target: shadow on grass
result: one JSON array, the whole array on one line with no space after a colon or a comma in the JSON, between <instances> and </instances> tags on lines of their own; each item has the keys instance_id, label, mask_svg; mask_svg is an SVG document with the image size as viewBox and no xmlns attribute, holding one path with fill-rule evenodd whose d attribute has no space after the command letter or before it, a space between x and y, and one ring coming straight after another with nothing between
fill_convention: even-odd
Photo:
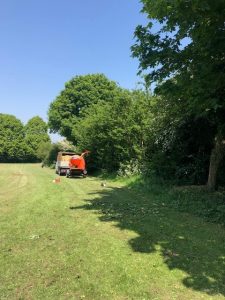
<instances>
[{"instance_id":1,"label":"shadow on grass","mask_svg":"<svg viewBox=\"0 0 225 300\"><path fill-rule=\"evenodd\" d=\"M126 229L136 232L139 236L133 239L129 240L129 245L134 252L145 253L150 253L155 251L160 248L161 255L165 263L170 270L178 269L187 273L186 278L182 281L184 285L189 288L207 293L211 295L221 294L225 296L225 234L223 229L218 226L206 223L202 220L170 209L164 200L166 191L154 190L148 196L125 187L123 188L106 188L99 192L93 200L86 200L87 204L78 207L74 206L69 208L75 210L79 209L92 210L101 214L100 221L107 222L113 221L117 223L117 227L122 230Z\"/></svg>"}]
</instances>

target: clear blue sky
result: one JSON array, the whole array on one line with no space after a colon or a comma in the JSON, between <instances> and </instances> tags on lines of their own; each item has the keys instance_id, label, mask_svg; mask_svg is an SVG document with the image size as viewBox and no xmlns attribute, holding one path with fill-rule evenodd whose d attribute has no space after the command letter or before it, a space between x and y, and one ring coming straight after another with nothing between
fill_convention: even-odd
<instances>
[{"instance_id":1,"label":"clear blue sky","mask_svg":"<svg viewBox=\"0 0 225 300\"><path fill-rule=\"evenodd\" d=\"M33 116L38 115L47 120L47 112L49 105L64 87L64 83L74 76L90 73L103 73L109 78L118 82L124 88L134 88L139 79L136 75L138 68L138 61L131 57L130 46L134 43L133 34L136 26L147 22L145 16L140 13L141 5L138 0L18 0L5 0L0 2L0 34L1 38L0 57L0 112L16 115L24 124Z\"/></svg>"}]
</instances>

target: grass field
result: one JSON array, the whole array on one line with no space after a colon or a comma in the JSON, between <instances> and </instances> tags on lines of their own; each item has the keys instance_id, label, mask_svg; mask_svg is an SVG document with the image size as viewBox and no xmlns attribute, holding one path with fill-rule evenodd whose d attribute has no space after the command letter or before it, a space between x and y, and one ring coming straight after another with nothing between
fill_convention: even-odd
<instances>
[{"instance_id":1,"label":"grass field","mask_svg":"<svg viewBox=\"0 0 225 300\"><path fill-rule=\"evenodd\" d=\"M119 182L107 182L106 187L102 187L100 180L92 177L84 179L73 179L61 178L60 184L53 183L54 171L34 164L0 164L0 299L143 299L225 299L225 230L218 225L207 223L202 219L186 213L177 212L166 205L166 191L147 193L140 193Z\"/></svg>"}]
</instances>

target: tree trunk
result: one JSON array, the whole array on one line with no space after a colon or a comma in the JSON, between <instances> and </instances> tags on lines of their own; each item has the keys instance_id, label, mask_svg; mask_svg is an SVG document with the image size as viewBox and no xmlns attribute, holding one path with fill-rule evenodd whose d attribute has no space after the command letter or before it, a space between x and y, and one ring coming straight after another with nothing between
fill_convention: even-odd
<instances>
[{"instance_id":1,"label":"tree trunk","mask_svg":"<svg viewBox=\"0 0 225 300\"><path fill-rule=\"evenodd\" d=\"M208 190L213 191L216 189L217 185L217 179L218 169L222 160L224 156L225 148L224 140L223 139L222 134L218 134L215 139L215 144L213 149L212 150L210 158L210 162L208 178L207 186Z\"/></svg>"}]
</instances>

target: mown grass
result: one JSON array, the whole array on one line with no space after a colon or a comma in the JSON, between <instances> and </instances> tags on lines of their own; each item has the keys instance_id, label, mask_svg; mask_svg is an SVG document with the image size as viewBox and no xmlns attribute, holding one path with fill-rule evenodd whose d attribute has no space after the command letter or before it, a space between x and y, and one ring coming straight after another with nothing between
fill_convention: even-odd
<instances>
[{"instance_id":1,"label":"mown grass","mask_svg":"<svg viewBox=\"0 0 225 300\"><path fill-rule=\"evenodd\" d=\"M1 164L0 170L0 299L225 299L225 232L222 226L207 223L201 218L177 210L168 206L169 188L155 184L145 190L127 182L107 181L106 187L102 187L100 180L91 177L84 179L68 179L63 177L58 185L52 182L55 177L54 171L37 165Z\"/></svg>"}]
</instances>

